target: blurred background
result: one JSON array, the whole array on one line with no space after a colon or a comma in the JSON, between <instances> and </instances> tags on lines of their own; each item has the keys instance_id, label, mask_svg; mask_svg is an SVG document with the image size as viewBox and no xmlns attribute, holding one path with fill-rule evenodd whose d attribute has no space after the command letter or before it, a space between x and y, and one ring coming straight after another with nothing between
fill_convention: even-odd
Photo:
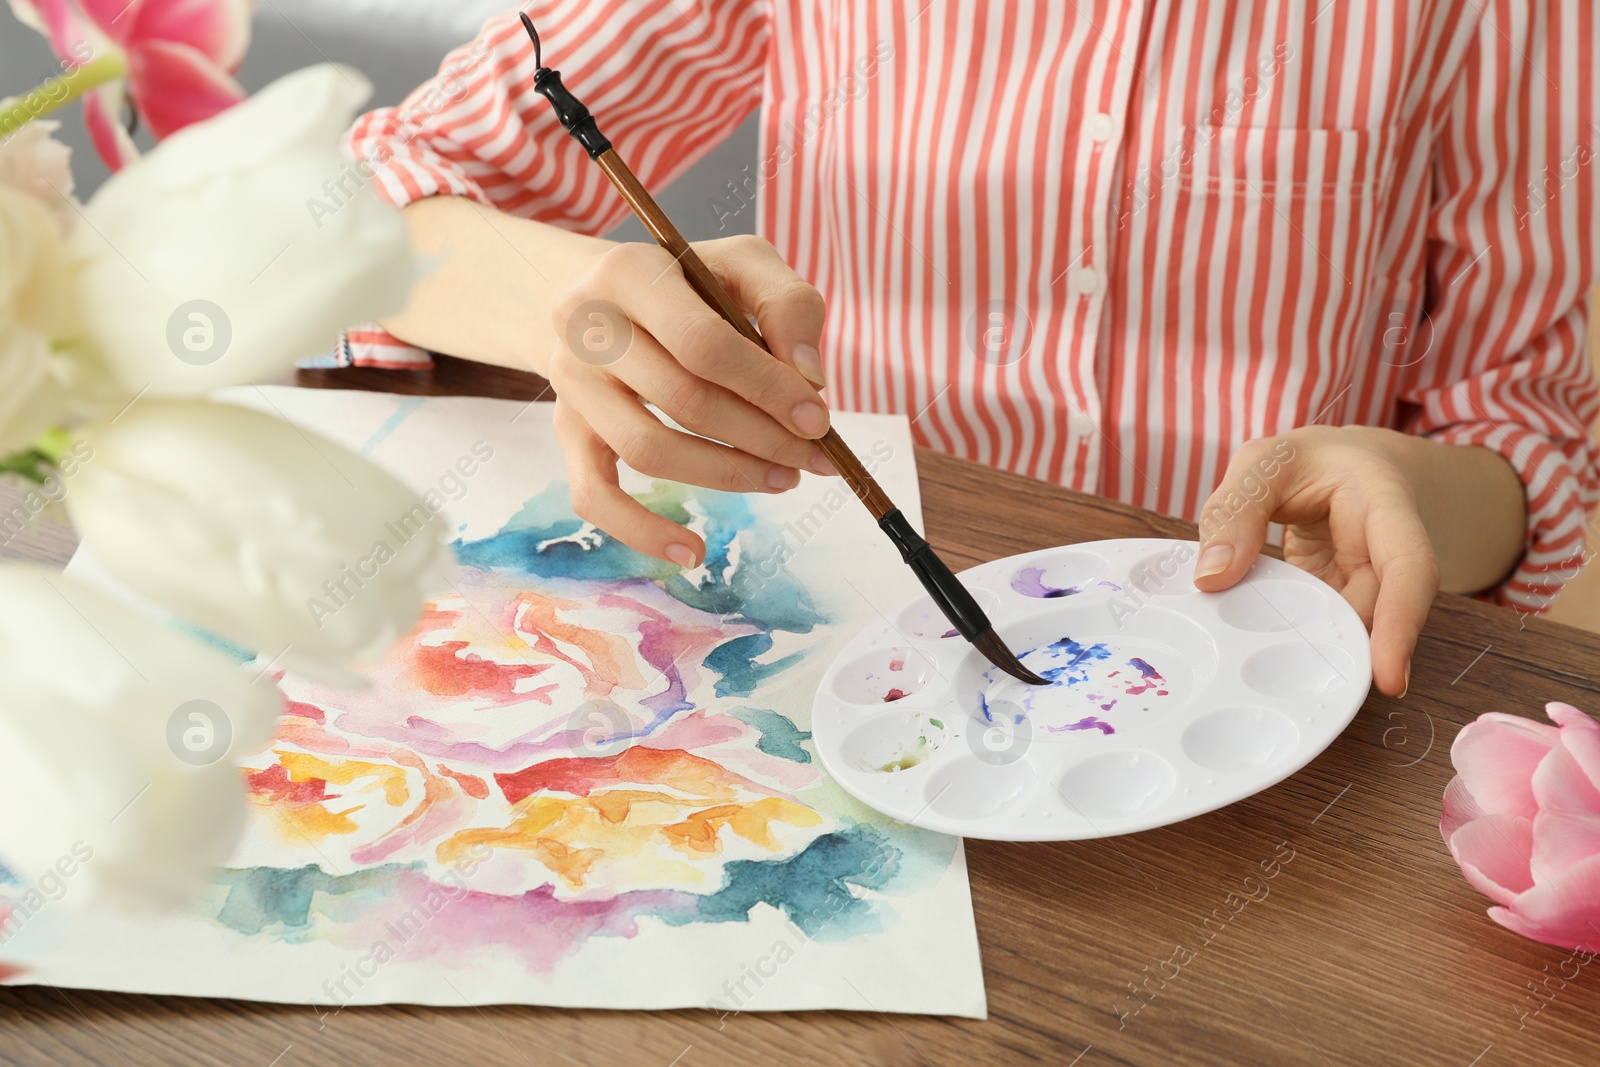
<instances>
[{"instance_id":1,"label":"blurred background","mask_svg":"<svg viewBox=\"0 0 1600 1067\"><path fill-rule=\"evenodd\" d=\"M237 79L252 93L284 74L320 62L339 62L360 69L375 85L370 107L395 105L437 70L447 51L474 38L487 16L511 7L506 0L265 0L255 10L251 45ZM754 212L739 212L720 230L708 202L758 154L758 117L753 115L725 143L667 190L654 190L664 207L690 241L754 231ZM0 4L0 98L22 94L60 71L45 39L15 20L8 4ZM86 200L105 178L106 170L92 151L76 103L54 116L63 122L58 137L73 146L79 196ZM649 235L637 221L631 219L612 233L619 240L649 241ZM135 139L143 149L151 145L148 132Z\"/></svg>"},{"instance_id":2,"label":"blurred background","mask_svg":"<svg viewBox=\"0 0 1600 1067\"><path fill-rule=\"evenodd\" d=\"M238 80L252 92L291 71L323 61L345 63L363 71L375 84L371 107L398 104L411 90L435 73L448 50L473 38L487 16L509 7L503 0L266 0L254 14L253 39ZM752 115L728 140L666 190L654 190L665 209L691 241L754 231L755 212L739 212L720 230L709 202L758 157L758 116ZM8 5L0 5L0 98L24 93L60 71L45 39L17 22ZM1586 567L1550 610L1551 617L1600 632L1600 567ZM76 104L57 114L63 125L58 136L73 147L79 197L88 199L107 174L90 146ZM648 241L649 234L631 218L610 235L617 240ZM0 556L29 556L26 536L0 546ZM14 507L15 488L0 485L0 512ZM1591 521L1589 544L1600 549L1600 534ZM1596 316L1595 339L1600 347L1600 316ZM150 147L147 132L138 139L142 147Z\"/></svg>"}]
</instances>

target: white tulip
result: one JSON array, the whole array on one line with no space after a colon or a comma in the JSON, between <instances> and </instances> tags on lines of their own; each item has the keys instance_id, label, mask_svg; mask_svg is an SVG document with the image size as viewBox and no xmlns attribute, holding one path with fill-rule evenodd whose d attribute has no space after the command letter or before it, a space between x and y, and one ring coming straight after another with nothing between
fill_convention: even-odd
<instances>
[{"instance_id":1,"label":"white tulip","mask_svg":"<svg viewBox=\"0 0 1600 1067\"><path fill-rule=\"evenodd\" d=\"M0 182L0 458L29 447L42 432L69 419L91 416L113 403L114 392L99 372L99 365L74 337L78 330L72 297L71 276L58 222L47 203L9 183Z\"/></svg>"},{"instance_id":2,"label":"white tulip","mask_svg":"<svg viewBox=\"0 0 1600 1067\"><path fill-rule=\"evenodd\" d=\"M80 433L93 452L74 478L65 504L88 549L115 578L138 594L184 618L301 674L340 684L361 685L363 680L348 665L378 657L419 618L424 597L448 587L454 563L442 523L420 495L368 460L278 418L239 406L199 401L139 401L111 423L92 424Z\"/></svg>"},{"instance_id":3,"label":"white tulip","mask_svg":"<svg viewBox=\"0 0 1600 1067\"><path fill-rule=\"evenodd\" d=\"M70 231L74 215L74 181L70 166L70 148L53 138L61 123L36 119L26 123L9 136L0 140L0 182L27 193L49 206L63 236ZM16 99L0 100L0 111L6 110Z\"/></svg>"},{"instance_id":4,"label":"white tulip","mask_svg":"<svg viewBox=\"0 0 1600 1067\"><path fill-rule=\"evenodd\" d=\"M298 359L330 349L343 328L401 310L415 270L400 212L381 202L337 148L340 136L370 93L370 83L353 69L323 65L288 76L212 119L186 127L110 178L84 209L88 224L75 228L74 247L82 262L77 285L89 333L126 390L151 396L199 397L220 386L261 381L284 372ZM322 211L330 181L340 190L337 211Z\"/></svg>"},{"instance_id":5,"label":"white tulip","mask_svg":"<svg viewBox=\"0 0 1600 1067\"><path fill-rule=\"evenodd\" d=\"M244 822L247 804L236 758L270 740L283 702L271 681L246 672L234 660L58 573L31 565L0 564L0 763L0 860L21 879L24 909L67 897L77 905L108 897L137 905L169 907L183 903L202 887L208 872L228 859Z\"/></svg>"}]
</instances>

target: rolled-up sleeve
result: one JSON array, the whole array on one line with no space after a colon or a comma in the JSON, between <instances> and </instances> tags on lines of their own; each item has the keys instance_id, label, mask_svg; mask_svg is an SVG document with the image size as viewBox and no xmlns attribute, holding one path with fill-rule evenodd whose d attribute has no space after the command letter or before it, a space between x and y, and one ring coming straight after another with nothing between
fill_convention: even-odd
<instances>
[{"instance_id":1,"label":"rolled-up sleeve","mask_svg":"<svg viewBox=\"0 0 1600 1067\"><path fill-rule=\"evenodd\" d=\"M621 221L628 209L577 143L560 126L551 105L534 91L535 53L514 9L489 18L475 40L449 53L436 76L418 88L398 107L378 109L362 117L347 136L346 151L372 172L382 197L399 206L434 194L462 196L515 215L586 232L602 233ZM603 129L647 187L658 188L674 179L722 140L760 104L769 30L766 4L760 0L538 0L525 8L540 33L545 62L562 71L565 84L590 107Z\"/></svg>"},{"instance_id":2,"label":"rolled-up sleeve","mask_svg":"<svg viewBox=\"0 0 1600 1067\"><path fill-rule=\"evenodd\" d=\"M1410 370L1403 401L1411 407L1407 429L1443 442L1488 447L1507 459L1527 488L1526 554L1510 577L1488 596L1524 611L1542 611L1586 560L1585 528L1600 491L1600 457L1592 432L1600 402L1588 341L1588 289L1596 282L1597 218L1595 199L1600 193L1600 128L1592 63L1597 23L1590 0L1492 0L1484 4L1475 43L1465 59L1458 88L1440 119L1434 159L1434 197L1428 218L1428 310L1431 349Z\"/></svg>"}]
</instances>

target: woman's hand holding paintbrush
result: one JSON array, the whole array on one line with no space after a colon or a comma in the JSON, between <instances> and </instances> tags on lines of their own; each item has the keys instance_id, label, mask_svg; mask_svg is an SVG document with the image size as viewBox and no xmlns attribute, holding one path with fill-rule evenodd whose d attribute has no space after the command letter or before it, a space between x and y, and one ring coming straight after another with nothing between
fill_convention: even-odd
<instances>
[{"instance_id":1,"label":"woman's hand holding paintbrush","mask_svg":"<svg viewBox=\"0 0 1600 1067\"><path fill-rule=\"evenodd\" d=\"M731 491L776 493L798 485L801 470L833 475L815 440L826 432L828 412L808 381L822 378L816 347L822 328L822 299L760 238L743 236L696 243L695 250L756 320L775 351L770 355L726 323L693 292L670 254L651 244L622 244L571 232L539 221L506 217L465 198L439 196L416 202L405 210L416 248L439 259L428 287L419 289L407 311L386 321L414 342L547 377L557 392L555 421L578 514L638 551L688 567L702 559L705 544L692 532L648 510L618 488L618 457L650 476ZM665 413L692 433L681 433L664 425L646 405ZM487 305L490 312L465 315L462 309Z\"/></svg>"},{"instance_id":2,"label":"woman's hand holding paintbrush","mask_svg":"<svg viewBox=\"0 0 1600 1067\"><path fill-rule=\"evenodd\" d=\"M821 295L797 277L766 242L744 237L701 243L697 251L742 309L757 320L773 354L744 338L691 289L673 256L657 246L616 244L598 258L555 309L556 328L567 336L546 369L558 396L555 423L568 465L574 508L582 517L638 550L689 567L702 558L704 543L690 531L644 507L618 487L617 460L646 475L735 492L780 492L798 485L801 469L828 476L837 473L815 442L829 430L828 413L814 387L823 377L816 352L824 318ZM691 433L668 428L644 404L651 403Z\"/></svg>"}]
</instances>

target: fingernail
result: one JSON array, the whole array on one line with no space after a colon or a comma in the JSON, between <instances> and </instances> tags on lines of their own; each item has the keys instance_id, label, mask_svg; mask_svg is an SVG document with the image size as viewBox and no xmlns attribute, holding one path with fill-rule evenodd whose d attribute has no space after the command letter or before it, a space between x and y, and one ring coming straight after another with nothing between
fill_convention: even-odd
<instances>
[{"instance_id":1,"label":"fingernail","mask_svg":"<svg viewBox=\"0 0 1600 1067\"><path fill-rule=\"evenodd\" d=\"M791 416L796 427L805 436L820 436L827 428L827 413L819 403L801 403L793 409Z\"/></svg>"},{"instance_id":2,"label":"fingernail","mask_svg":"<svg viewBox=\"0 0 1600 1067\"><path fill-rule=\"evenodd\" d=\"M830 477L838 476L838 470L826 455L820 448L815 450L808 469L821 476Z\"/></svg>"},{"instance_id":3,"label":"fingernail","mask_svg":"<svg viewBox=\"0 0 1600 1067\"><path fill-rule=\"evenodd\" d=\"M1411 675L1412 665L1409 660L1406 666L1402 691L1396 698L1397 700L1402 699L1406 696L1409 690L1409 684Z\"/></svg>"},{"instance_id":4,"label":"fingernail","mask_svg":"<svg viewBox=\"0 0 1600 1067\"><path fill-rule=\"evenodd\" d=\"M1195 575L1197 579L1213 575L1224 571L1232 560L1234 553L1234 547L1224 542L1207 547L1201 554L1197 562Z\"/></svg>"},{"instance_id":5,"label":"fingernail","mask_svg":"<svg viewBox=\"0 0 1600 1067\"><path fill-rule=\"evenodd\" d=\"M825 385L825 378L819 351L816 347L804 344L794 346L791 354L796 368L807 380L820 387Z\"/></svg>"},{"instance_id":6,"label":"fingernail","mask_svg":"<svg viewBox=\"0 0 1600 1067\"><path fill-rule=\"evenodd\" d=\"M674 543L668 545L665 550L665 555L670 561L683 568L693 568L695 564L695 554L692 549L685 545Z\"/></svg>"},{"instance_id":7,"label":"fingernail","mask_svg":"<svg viewBox=\"0 0 1600 1067\"><path fill-rule=\"evenodd\" d=\"M776 490L787 490L795 487L800 482L800 474L798 470L781 466L771 466L767 475L767 484L769 488Z\"/></svg>"}]
</instances>

